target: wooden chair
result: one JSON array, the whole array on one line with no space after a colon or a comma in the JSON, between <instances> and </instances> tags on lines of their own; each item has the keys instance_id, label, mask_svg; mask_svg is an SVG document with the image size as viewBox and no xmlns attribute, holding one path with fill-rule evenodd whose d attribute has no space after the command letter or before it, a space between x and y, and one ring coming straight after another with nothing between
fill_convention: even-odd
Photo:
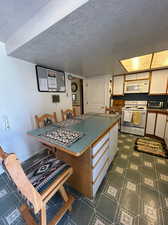
<instances>
[{"instance_id":1,"label":"wooden chair","mask_svg":"<svg viewBox=\"0 0 168 225\"><path fill-rule=\"evenodd\" d=\"M53 123L56 123L57 121L57 117L55 112L52 114L45 114L41 116L39 116L35 115L35 119L37 127L38 128L42 128Z\"/></svg>"},{"instance_id":2,"label":"wooden chair","mask_svg":"<svg viewBox=\"0 0 168 225\"><path fill-rule=\"evenodd\" d=\"M46 125L51 125L52 123L56 123L57 121L57 117L55 112L52 114L44 114L40 116L35 115L35 119L37 128L42 128L48 126ZM54 153L56 153L56 149L49 146L43 143L42 145L50 151Z\"/></svg>"},{"instance_id":3,"label":"wooden chair","mask_svg":"<svg viewBox=\"0 0 168 225\"><path fill-rule=\"evenodd\" d=\"M72 109L74 110L69 109L65 110L66 111L61 110L62 118L62 120L70 119L76 116L76 112L74 108Z\"/></svg>"},{"instance_id":4,"label":"wooden chair","mask_svg":"<svg viewBox=\"0 0 168 225\"><path fill-rule=\"evenodd\" d=\"M22 167L20 162L14 153L10 154L5 153L0 146L0 160L2 160L2 164L5 170L19 191L26 199L28 203L23 204L19 209L27 225L37 225L35 220L30 211L29 202L33 207L35 215L39 213L40 217L40 225L46 225L47 223L46 204L57 191L59 191L64 201L63 207L56 214L49 224L52 225L57 224L68 209L70 212L74 199L71 195L67 194L63 186L67 179L73 174L73 169L62 161L55 158L54 155L46 155L46 153L40 153L39 158L32 162L30 168L24 171Z\"/></svg>"}]
</instances>

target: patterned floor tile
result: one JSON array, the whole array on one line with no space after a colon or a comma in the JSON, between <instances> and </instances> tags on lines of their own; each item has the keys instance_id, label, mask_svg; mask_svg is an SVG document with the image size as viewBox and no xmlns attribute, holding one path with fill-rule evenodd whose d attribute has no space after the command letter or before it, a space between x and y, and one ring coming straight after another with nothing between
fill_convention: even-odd
<instances>
[{"instance_id":1,"label":"patterned floor tile","mask_svg":"<svg viewBox=\"0 0 168 225\"><path fill-rule=\"evenodd\" d=\"M137 184L141 182L141 176L139 172L139 170L129 169L127 169L126 174L126 179L132 180L133 181L137 183Z\"/></svg>"},{"instance_id":2,"label":"patterned floor tile","mask_svg":"<svg viewBox=\"0 0 168 225\"><path fill-rule=\"evenodd\" d=\"M121 207L125 209L135 215L139 214L140 210L140 200L137 193L135 191L131 191L127 189L123 190L123 191L121 195L120 202Z\"/></svg>"},{"instance_id":3,"label":"patterned floor tile","mask_svg":"<svg viewBox=\"0 0 168 225\"><path fill-rule=\"evenodd\" d=\"M135 222L135 216L134 216L129 212L126 210L122 208L120 208L120 209L115 222L116 225L133 225L137 224Z\"/></svg>"},{"instance_id":4,"label":"patterned floor tile","mask_svg":"<svg viewBox=\"0 0 168 225\"><path fill-rule=\"evenodd\" d=\"M168 176L164 174L160 174L160 179L163 181L168 182Z\"/></svg>"},{"instance_id":5,"label":"patterned floor tile","mask_svg":"<svg viewBox=\"0 0 168 225\"><path fill-rule=\"evenodd\" d=\"M148 204L150 205L152 203L155 208L159 208L160 206L160 197L158 191L154 190L153 190L147 186L141 185L141 197L142 201L144 201Z\"/></svg>"},{"instance_id":6,"label":"patterned floor tile","mask_svg":"<svg viewBox=\"0 0 168 225\"><path fill-rule=\"evenodd\" d=\"M138 169L138 165L134 164L135 163L130 163L130 169L137 171Z\"/></svg>"},{"instance_id":7,"label":"patterned floor tile","mask_svg":"<svg viewBox=\"0 0 168 225\"><path fill-rule=\"evenodd\" d=\"M166 174L167 174L168 168L168 166L166 165L160 164L156 164L156 169L158 173L159 175L159 173Z\"/></svg>"},{"instance_id":8,"label":"patterned floor tile","mask_svg":"<svg viewBox=\"0 0 168 225\"><path fill-rule=\"evenodd\" d=\"M117 202L115 201L113 201L105 196L106 195L102 194L98 202L96 209L97 213L99 213L108 220L112 222L114 222L115 216L117 212Z\"/></svg>"},{"instance_id":9,"label":"patterned floor tile","mask_svg":"<svg viewBox=\"0 0 168 225\"><path fill-rule=\"evenodd\" d=\"M123 180L124 181L122 176L118 175L120 174L115 173L111 172L113 173L110 172L108 177L107 178L108 183L116 187L117 188L122 188L123 184Z\"/></svg>"},{"instance_id":10,"label":"patterned floor tile","mask_svg":"<svg viewBox=\"0 0 168 225\"><path fill-rule=\"evenodd\" d=\"M154 208L154 203L151 201L150 203L144 202L143 201L141 215L148 225L149 224L157 225L160 224L158 225L162 224L161 221L162 221L162 217L160 209L159 209L155 207Z\"/></svg>"},{"instance_id":11,"label":"patterned floor tile","mask_svg":"<svg viewBox=\"0 0 168 225\"><path fill-rule=\"evenodd\" d=\"M117 166L115 169L115 173L116 172L122 175L124 173L124 169L121 167Z\"/></svg>"},{"instance_id":12,"label":"patterned floor tile","mask_svg":"<svg viewBox=\"0 0 168 225\"><path fill-rule=\"evenodd\" d=\"M137 152L133 152L132 155L136 157L140 157L140 153Z\"/></svg>"},{"instance_id":13,"label":"patterned floor tile","mask_svg":"<svg viewBox=\"0 0 168 225\"><path fill-rule=\"evenodd\" d=\"M168 210L168 196L165 196L161 194L161 200L162 208Z\"/></svg>"},{"instance_id":14,"label":"patterned floor tile","mask_svg":"<svg viewBox=\"0 0 168 225\"><path fill-rule=\"evenodd\" d=\"M101 216L97 214L95 215L94 215L90 223L88 224L91 225L111 225L111 223Z\"/></svg>"},{"instance_id":15,"label":"patterned floor tile","mask_svg":"<svg viewBox=\"0 0 168 225\"><path fill-rule=\"evenodd\" d=\"M77 224L84 225L89 224L90 221L93 215L94 211L94 209L85 202L80 200L76 200L74 204L73 205L73 209L70 213L71 219Z\"/></svg>"},{"instance_id":16,"label":"patterned floor tile","mask_svg":"<svg viewBox=\"0 0 168 225\"><path fill-rule=\"evenodd\" d=\"M163 195L168 196L168 183L166 182L160 181L159 179L158 184L158 186L159 190Z\"/></svg>"},{"instance_id":17,"label":"patterned floor tile","mask_svg":"<svg viewBox=\"0 0 168 225\"><path fill-rule=\"evenodd\" d=\"M155 188L155 183L153 179L148 177L144 177L142 178L144 185L146 185L151 188Z\"/></svg>"},{"instance_id":18,"label":"patterned floor tile","mask_svg":"<svg viewBox=\"0 0 168 225\"><path fill-rule=\"evenodd\" d=\"M136 184L129 181L127 181L126 188L131 191L135 191L136 193L137 189L137 188Z\"/></svg>"},{"instance_id":19,"label":"patterned floor tile","mask_svg":"<svg viewBox=\"0 0 168 225\"><path fill-rule=\"evenodd\" d=\"M163 211L163 219L164 225L168 225L168 211L164 210Z\"/></svg>"},{"instance_id":20,"label":"patterned floor tile","mask_svg":"<svg viewBox=\"0 0 168 225\"><path fill-rule=\"evenodd\" d=\"M131 147L130 145L124 145L123 148L128 149L132 148Z\"/></svg>"},{"instance_id":21,"label":"patterned floor tile","mask_svg":"<svg viewBox=\"0 0 168 225\"><path fill-rule=\"evenodd\" d=\"M129 157L125 154L121 154L121 159L127 159Z\"/></svg>"},{"instance_id":22,"label":"patterned floor tile","mask_svg":"<svg viewBox=\"0 0 168 225\"><path fill-rule=\"evenodd\" d=\"M158 158L156 160L157 164L164 165L166 165L166 160Z\"/></svg>"},{"instance_id":23,"label":"patterned floor tile","mask_svg":"<svg viewBox=\"0 0 168 225\"><path fill-rule=\"evenodd\" d=\"M144 166L146 167L153 168L153 167L152 163L148 161L144 161Z\"/></svg>"},{"instance_id":24,"label":"patterned floor tile","mask_svg":"<svg viewBox=\"0 0 168 225\"><path fill-rule=\"evenodd\" d=\"M140 172L142 176L146 176L154 180L157 179L157 175L155 169L143 166L141 167L140 168Z\"/></svg>"}]
</instances>

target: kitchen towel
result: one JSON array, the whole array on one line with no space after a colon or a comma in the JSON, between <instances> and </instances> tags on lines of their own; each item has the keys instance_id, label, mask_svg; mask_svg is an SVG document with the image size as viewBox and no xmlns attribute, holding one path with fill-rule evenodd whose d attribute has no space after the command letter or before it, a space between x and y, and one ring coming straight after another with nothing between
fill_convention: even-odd
<instances>
[{"instance_id":1,"label":"kitchen towel","mask_svg":"<svg viewBox=\"0 0 168 225\"><path fill-rule=\"evenodd\" d=\"M132 111L124 111L124 121L127 122L131 122L132 120L132 113L133 115Z\"/></svg>"},{"instance_id":2,"label":"kitchen towel","mask_svg":"<svg viewBox=\"0 0 168 225\"><path fill-rule=\"evenodd\" d=\"M135 111L137 112L133 112L132 119L133 124L138 125L141 123L141 112Z\"/></svg>"}]
</instances>

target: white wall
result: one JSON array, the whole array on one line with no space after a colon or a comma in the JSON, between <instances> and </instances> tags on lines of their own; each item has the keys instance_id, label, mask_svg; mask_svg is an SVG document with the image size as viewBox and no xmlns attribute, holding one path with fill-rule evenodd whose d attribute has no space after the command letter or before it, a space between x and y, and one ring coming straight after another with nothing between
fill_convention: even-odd
<instances>
[{"instance_id":1,"label":"white wall","mask_svg":"<svg viewBox=\"0 0 168 225\"><path fill-rule=\"evenodd\" d=\"M72 108L71 89L71 82L66 79L66 85L67 93L60 93L60 101L57 105L52 103L51 94L47 93L42 93L38 92L37 88L37 84L35 70L35 65L30 63L6 56L5 47L3 43L0 43L0 145L8 152L15 152L22 161L28 158L36 152L39 151L40 145L30 137L26 136L26 132L34 128L35 128L34 117L35 114L42 114L47 112L50 113L55 111L59 120L61 120L60 109ZM4 125L3 120L7 117L9 121L10 129L6 131L4 129ZM0 172L2 171L0 168Z\"/></svg>"},{"instance_id":2,"label":"white wall","mask_svg":"<svg viewBox=\"0 0 168 225\"><path fill-rule=\"evenodd\" d=\"M109 91L109 83L111 78L112 80L112 75L104 75L100 76L101 75L93 77L92 77L84 79L83 85L85 86L83 87L84 93L84 109L85 113L90 112L90 110L96 112L103 112L106 110L104 109L100 109L103 105L105 108L105 106L109 107L110 98ZM90 92L87 87L87 86L90 82L91 86ZM87 102L91 102L92 106L88 105Z\"/></svg>"}]
</instances>

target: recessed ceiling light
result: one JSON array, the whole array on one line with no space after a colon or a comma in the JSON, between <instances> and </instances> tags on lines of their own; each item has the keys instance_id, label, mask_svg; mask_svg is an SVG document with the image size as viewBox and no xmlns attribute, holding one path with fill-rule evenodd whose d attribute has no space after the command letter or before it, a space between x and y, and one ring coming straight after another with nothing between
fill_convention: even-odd
<instances>
[{"instance_id":1,"label":"recessed ceiling light","mask_svg":"<svg viewBox=\"0 0 168 225\"><path fill-rule=\"evenodd\" d=\"M168 50L164 50L166 51L162 51L154 53L154 55L152 63L151 68L155 68L166 67L168 66Z\"/></svg>"},{"instance_id":2,"label":"recessed ceiling light","mask_svg":"<svg viewBox=\"0 0 168 225\"><path fill-rule=\"evenodd\" d=\"M136 57L123 60L120 61L121 63L128 72L140 71L141 70L146 70L150 68L152 58L152 54L149 54L145 55Z\"/></svg>"}]
</instances>

